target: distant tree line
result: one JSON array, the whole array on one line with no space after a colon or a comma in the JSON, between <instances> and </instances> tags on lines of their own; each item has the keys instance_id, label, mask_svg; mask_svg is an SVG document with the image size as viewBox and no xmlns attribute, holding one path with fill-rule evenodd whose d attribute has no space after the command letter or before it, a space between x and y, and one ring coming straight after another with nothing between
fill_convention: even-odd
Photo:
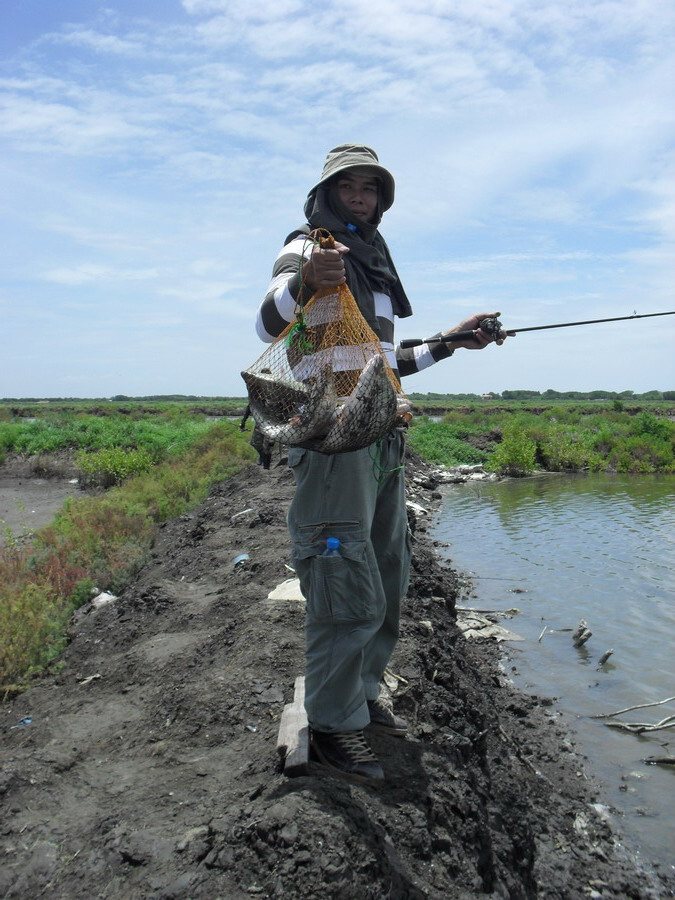
<instances>
[{"instance_id":1,"label":"distant tree line","mask_svg":"<svg viewBox=\"0 0 675 900\"><path fill-rule=\"evenodd\" d=\"M18 402L25 403L54 402L52 403L65 402L160 402L183 401L189 402L200 401L224 401L238 398L219 396L205 396L173 394L169 395L155 395L131 396L118 394L111 397L97 397L93 398L75 397L20 397L10 397L0 398L0 403L14 403Z\"/></svg>"},{"instance_id":2,"label":"distant tree line","mask_svg":"<svg viewBox=\"0 0 675 900\"><path fill-rule=\"evenodd\" d=\"M659 391L654 389L640 394L630 390L618 392L600 390L588 391L559 391L548 389L542 392L522 389L497 392L491 391L484 394L468 393L440 393L430 392L426 393L412 392L407 396L431 401L451 398L470 401L485 399L514 401L519 400L632 400L638 401L657 400L675 401L675 390ZM179 394L132 396L118 394L109 398L45 397L0 398L0 403L77 402L163 402L228 401L241 398L218 396L183 395Z\"/></svg>"},{"instance_id":3,"label":"distant tree line","mask_svg":"<svg viewBox=\"0 0 675 900\"><path fill-rule=\"evenodd\" d=\"M650 400L675 400L675 390L667 391L652 390L644 393L636 393L630 390L618 392L600 390L588 391L559 391L548 389L542 392L538 391L521 389L522 390L507 390L500 392L491 391L484 394L468 393L455 394L427 393L412 393L408 395L412 398L424 398L429 401L440 400L450 397L457 399L474 401L481 400L505 400L509 401L524 400L620 400L624 401L629 400L641 401Z\"/></svg>"}]
</instances>

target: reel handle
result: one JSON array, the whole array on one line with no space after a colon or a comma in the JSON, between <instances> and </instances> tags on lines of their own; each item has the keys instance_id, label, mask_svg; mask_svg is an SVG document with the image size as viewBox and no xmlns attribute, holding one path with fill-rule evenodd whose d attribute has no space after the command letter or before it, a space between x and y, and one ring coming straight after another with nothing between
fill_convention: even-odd
<instances>
[{"instance_id":1,"label":"reel handle","mask_svg":"<svg viewBox=\"0 0 675 900\"><path fill-rule=\"evenodd\" d=\"M476 330L464 330L466 331L455 332L443 337L437 337L426 339L407 339L399 342L399 346L403 349L420 346L426 343L452 343L476 338ZM502 328L502 323L497 318L491 317L482 320L479 325L480 329L488 333L495 341L499 336L500 331Z\"/></svg>"}]
</instances>

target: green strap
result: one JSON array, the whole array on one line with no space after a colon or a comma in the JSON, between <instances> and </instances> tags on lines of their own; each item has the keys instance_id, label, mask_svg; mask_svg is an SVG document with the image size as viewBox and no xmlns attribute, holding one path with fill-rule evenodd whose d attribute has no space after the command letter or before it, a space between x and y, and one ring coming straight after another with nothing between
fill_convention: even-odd
<instances>
[{"instance_id":1,"label":"green strap","mask_svg":"<svg viewBox=\"0 0 675 900\"><path fill-rule=\"evenodd\" d=\"M404 469L405 465L403 464L386 470L381 464L382 450L382 437L373 444L369 446L368 451L373 464L373 474L375 479L380 486L390 474Z\"/></svg>"},{"instance_id":2,"label":"green strap","mask_svg":"<svg viewBox=\"0 0 675 900\"><path fill-rule=\"evenodd\" d=\"M286 343L289 348L295 342L297 348L304 352L309 353L313 350L313 344L306 334L306 330L307 326L302 315L302 309L296 315L297 321L291 328L286 338Z\"/></svg>"}]
</instances>

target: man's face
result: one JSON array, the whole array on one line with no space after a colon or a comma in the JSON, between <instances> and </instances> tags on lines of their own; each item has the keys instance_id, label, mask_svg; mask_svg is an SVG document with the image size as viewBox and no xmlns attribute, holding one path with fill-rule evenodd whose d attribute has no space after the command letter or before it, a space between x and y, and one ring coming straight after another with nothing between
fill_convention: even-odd
<instances>
[{"instance_id":1,"label":"man's face","mask_svg":"<svg viewBox=\"0 0 675 900\"><path fill-rule=\"evenodd\" d=\"M376 214L378 201L378 182L376 178L352 173L348 171L338 176L336 184L338 197L342 204L349 209L355 219L365 222L372 222Z\"/></svg>"}]
</instances>

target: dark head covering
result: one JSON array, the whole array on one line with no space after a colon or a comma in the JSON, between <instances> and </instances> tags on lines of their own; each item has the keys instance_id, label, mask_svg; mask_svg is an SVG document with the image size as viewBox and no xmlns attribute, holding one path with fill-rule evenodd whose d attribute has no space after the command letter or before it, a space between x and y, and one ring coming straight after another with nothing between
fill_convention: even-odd
<instances>
[{"instance_id":1,"label":"dark head covering","mask_svg":"<svg viewBox=\"0 0 675 900\"><path fill-rule=\"evenodd\" d=\"M323 185L335 176L348 169L366 168L367 172L357 173L372 175L378 179L380 188L378 196L379 202L379 209L382 213L386 211L393 205L395 192L395 182L389 171L380 165L378 157L374 150L363 145L344 144L335 148L328 153L320 181L310 190L305 210L308 215L307 206L319 186Z\"/></svg>"},{"instance_id":2,"label":"dark head covering","mask_svg":"<svg viewBox=\"0 0 675 900\"><path fill-rule=\"evenodd\" d=\"M391 207L394 199L394 178L380 163L374 151L362 145L345 144L331 150L328 154L321 178L309 192L304 209L310 229L325 228L339 241L350 248L343 258L349 287L365 319L375 332L380 333L375 310L373 291L390 295L395 316L404 317L412 315L412 309L400 281L387 246L378 229L382 213ZM335 176L347 170L353 170L358 174L371 175L378 179L378 207L374 222L351 221L351 213L338 198ZM289 239L308 231L306 227L289 235Z\"/></svg>"}]
</instances>

